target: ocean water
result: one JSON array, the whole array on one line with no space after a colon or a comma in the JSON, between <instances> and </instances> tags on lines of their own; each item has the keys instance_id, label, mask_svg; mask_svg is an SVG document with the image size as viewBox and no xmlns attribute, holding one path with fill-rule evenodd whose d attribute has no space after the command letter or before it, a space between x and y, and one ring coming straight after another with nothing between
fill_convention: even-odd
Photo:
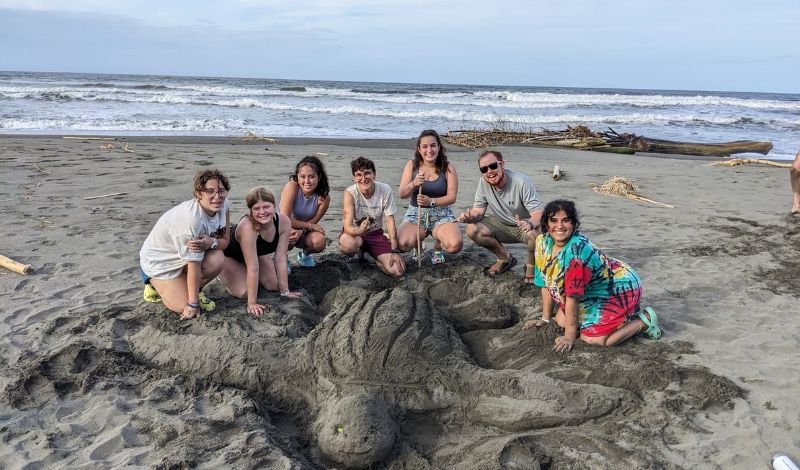
<instances>
[{"instance_id":1,"label":"ocean water","mask_svg":"<svg viewBox=\"0 0 800 470\"><path fill-rule=\"evenodd\" d=\"M288 137L412 138L423 129L448 130L503 127L520 130L563 129L569 125L586 125L596 131L608 129L656 138L697 142L720 142L736 140L767 140L775 144L769 158L792 159L800 147L800 94L785 94L728 92L415 84L128 75L0 72L0 133L55 134L180 135L240 136L249 131L261 136Z\"/></svg>"}]
</instances>

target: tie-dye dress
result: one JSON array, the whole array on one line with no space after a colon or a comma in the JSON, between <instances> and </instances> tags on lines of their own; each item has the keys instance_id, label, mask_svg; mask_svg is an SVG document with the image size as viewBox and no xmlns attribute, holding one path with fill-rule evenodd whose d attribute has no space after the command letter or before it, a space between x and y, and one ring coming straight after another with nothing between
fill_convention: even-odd
<instances>
[{"instance_id":1,"label":"tie-dye dress","mask_svg":"<svg viewBox=\"0 0 800 470\"><path fill-rule=\"evenodd\" d=\"M578 324L581 334L587 336L607 336L622 326L628 317L636 314L639 310L639 304L642 291L639 277L635 271L623 262L605 255L581 233L576 231L557 255L553 258L554 239L547 233L538 236L536 243L534 275L534 285L547 288L560 310L565 308L566 296L578 298Z\"/></svg>"}]
</instances>

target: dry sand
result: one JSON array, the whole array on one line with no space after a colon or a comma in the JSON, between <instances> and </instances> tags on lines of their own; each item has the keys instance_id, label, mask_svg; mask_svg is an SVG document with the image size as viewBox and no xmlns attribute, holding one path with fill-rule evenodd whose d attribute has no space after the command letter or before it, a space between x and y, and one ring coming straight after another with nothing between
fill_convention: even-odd
<instances>
[{"instance_id":1,"label":"dry sand","mask_svg":"<svg viewBox=\"0 0 800 470\"><path fill-rule=\"evenodd\" d=\"M1 253L37 269L28 277L0 270L0 349L0 468L81 467L319 468L373 465L378 468L764 468L775 450L800 458L800 390L797 367L799 329L800 221L787 217L791 198L786 170L764 167L711 168L708 160L675 157L629 156L523 147L502 148L511 169L528 173L545 201L564 196L577 202L584 232L607 253L631 263L643 278L645 301L659 312L666 335L660 342L634 339L620 347L606 349L581 345L564 357L550 351L556 328L530 333L519 330L522 320L540 313L539 293L520 284L521 267L492 281L480 275L490 256L469 242L462 254L435 268L410 262L407 277L392 281L370 265L351 262L336 252L342 190L350 183L349 160L362 154L375 160L378 179L395 186L414 141L289 140L276 143L232 139L146 138L105 141L3 135L0 140ZM240 301L222 297L215 312L184 323L157 305L142 303L138 274L138 248L161 213L191 196L191 178L198 169L215 166L231 178L232 219L244 211L243 196L250 187L263 184L278 193L299 157L320 152L331 176L333 203L323 224L332 241L316 268L296 268L290 283L307 294L292 302L262 293L272 311L258 320L247 316ZM616 175L635 179L646 197L678 207L670 209L592 193L588 183L601 183ZM462 179L457 208L469 207L477 183L476 150L449 151ZM557 163L567 175L557 183L548 176ZM119 192L126 195L91 199L87 197ZM210 285L209 295L219 294L220 286Z\"/></svg>"}]
</instances>

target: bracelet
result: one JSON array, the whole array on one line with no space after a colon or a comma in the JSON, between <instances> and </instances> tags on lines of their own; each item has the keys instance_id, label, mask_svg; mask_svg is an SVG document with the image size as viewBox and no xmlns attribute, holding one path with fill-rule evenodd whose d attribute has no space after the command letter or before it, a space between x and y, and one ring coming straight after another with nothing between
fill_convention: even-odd
<instances>
[{"instance_id":1,"label":"bracelet","mask_svg":"<svg viewBox=\"0 0 800 470\"><path fill-rule=\"evenodd\" d=\"M200 307L199 303L195 303L187 302L187 307L189 307L195 309L199 309Z\"/></svg>"},{"instance_id":2,"label":"bracelet","mask_svg":"<svg viewBox=\"0 0 800 470\"><path fill-rule=\"evenodd\" d=\"M548 323L550 322L550 319L548 318L541 317L540 319L545 322Z\"/></svg>"}]
</instances>

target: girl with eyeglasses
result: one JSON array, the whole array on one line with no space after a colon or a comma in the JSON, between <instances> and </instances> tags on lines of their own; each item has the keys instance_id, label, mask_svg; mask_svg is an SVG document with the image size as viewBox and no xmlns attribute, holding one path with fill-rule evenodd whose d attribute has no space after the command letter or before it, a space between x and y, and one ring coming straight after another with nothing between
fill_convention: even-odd
<instances>
[{"instance_id":1,"label":"girl with eyeglasses","mask_svg":"<svg viewBox=\"0 0 800 470\"><path fill-rule=\"evenodd\" d=\"M140 250L141 277L144 282L144 300L150 302L162 302L170 310L179 314L182 320L194 318L199 315L201 309L209 311L214 309L215 303L204 296L200 289L222 272L225 257L221 251L227 247L229 240L228 228L230 221L227 194L230 188L227 178L218 169L199 171L194 178L194 199L186 201L169 210L159 218Z\"/></svg>"}]
</instances>

